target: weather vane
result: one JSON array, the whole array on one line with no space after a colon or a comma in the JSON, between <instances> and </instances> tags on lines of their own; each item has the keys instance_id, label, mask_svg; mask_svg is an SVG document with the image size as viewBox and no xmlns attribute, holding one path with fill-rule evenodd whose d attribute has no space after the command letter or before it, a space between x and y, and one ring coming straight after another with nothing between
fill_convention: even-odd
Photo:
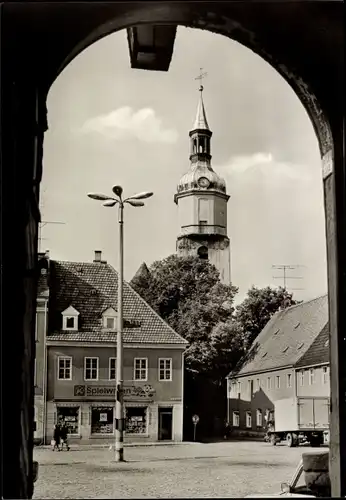
<instances>
[{"instance_id":1,"label":"weather vane","mask_svg":"<svg viewBox=\"0 0 346 500\"><path fill-rule=\"evenodd\" d=\"M207 72L203 72L203 68L200 68L200 72L199 76L196 77L195 80L200 80L200 85L199 90L202 91L203 91L202 79L206 77L208 73Z\"/></svg>"}]
</instances>

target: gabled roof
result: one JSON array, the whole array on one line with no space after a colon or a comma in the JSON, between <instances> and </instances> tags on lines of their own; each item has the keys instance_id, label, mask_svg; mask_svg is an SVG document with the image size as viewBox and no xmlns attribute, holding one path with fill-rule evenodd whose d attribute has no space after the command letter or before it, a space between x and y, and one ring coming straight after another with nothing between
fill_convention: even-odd
<instances>
[{"instance_id":1,"label":"gabled roof","mask_svg":"<svg viewBox=\"0 0 346 500\"><path fill-rule=\"evenodd\" d=\"M136 285L139 281L139 283L143 280L149 280L150 278L150 272L145 262L143 262L136 272L135 274L129 283L131 286Z\"/></svg>"},{"instance_id":2,"label":"gabled roof","mask_svg":"<svg viewBox=\"0 0 346 500\"><path fill-rule=\"evenodd\" d=\"M327 323L315 340L313 342L310 347L305 353L298 361L295 366L297 368L307 367L324 363L329 363L330 358L329 353L329 323Z\"/></svg>"},{"instance_id":3,"label":"gabled roof","mask_svg":"<svg viewBox=\"0 0 346 500\"><path fill-rule=\"evenodd\" d=\"M50 261L50 291L49 314L49 332L47 340L65 340L89 342L116 342L116 332L105 332L102 326L102 313L110 307L117 309L117 297L118 275L114 268L108 264L100 262L94 263L65 262L61 261ZM185 345L189 343L175 332L131 287L128 283L124 282L123 292L124 296L123 312L124 322L124 343L157 343ZM80 313L78 332L62 331L62 318L61 313L71 305ZM127 329L126 324L135 326Z\"/></svg>"},{"instance_id":4,"label":"gabled roof","mask_svg":"<svg viewBox=\"0 0 346 500\"><path fill-rule=\"evenodd\" d=\"M315 299L301 303L278 312L272 317L253 343L240 369L235 374L234 372L228 376L237 376L281 368L285 366L292 366L296 364L308 350L314 341L324 328L328 321L328 304L327 295Z\"/></svg>"}]
</instances>

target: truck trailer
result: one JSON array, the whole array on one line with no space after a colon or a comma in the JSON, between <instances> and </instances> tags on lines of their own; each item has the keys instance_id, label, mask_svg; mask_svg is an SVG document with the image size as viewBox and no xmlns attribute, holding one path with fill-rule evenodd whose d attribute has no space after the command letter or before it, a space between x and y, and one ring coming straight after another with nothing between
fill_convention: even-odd
<instances>
[{"instance_id":1,"label":"truck trailer","mask_svg":"<svg viewBox=\"0 0 346 500\"><path fill-rule=\"evenodd\" d=\"M279 442L286 440L288 447L294 447L303 442L309 442L311 446L319 447L324 441L324 433L329 430L329 415L330 399L325 397L295 397L278 400L274 404L274 422L268 429L268 438L272 445L276 445Z\"/></svg>"}]
</instances>

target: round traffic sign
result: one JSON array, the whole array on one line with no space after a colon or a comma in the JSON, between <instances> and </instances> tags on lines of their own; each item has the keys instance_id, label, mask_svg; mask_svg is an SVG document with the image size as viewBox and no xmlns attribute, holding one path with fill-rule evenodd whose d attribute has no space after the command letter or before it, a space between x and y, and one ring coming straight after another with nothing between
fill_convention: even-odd
<instances>
[{"instance_id":1,"label":"round traffic sign","mask_svg":"<svg viewBox=\"0 0 346 500\"><path fill-rule=\"evenodd\" d=\"M197 415L193 415L192 420L194 424L197 424L199 421L199 416Z\"/></svg>"}]
</instances>

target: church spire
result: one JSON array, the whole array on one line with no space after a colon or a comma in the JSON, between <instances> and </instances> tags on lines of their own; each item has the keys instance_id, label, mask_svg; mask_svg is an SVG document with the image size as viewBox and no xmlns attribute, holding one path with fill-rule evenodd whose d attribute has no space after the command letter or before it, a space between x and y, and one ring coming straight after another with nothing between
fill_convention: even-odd
<instances>
[{"instance_id":1,"label":"church spire","mask_svg":"<svg viewBox=\"0 0 346 500\"><path fill-rule=\"evenodd\" d=\"M189 133L190 139L190 160L192 164L196 164L199 161L205 161L210 165L211 153L211 139L212 133L208 124L203 99L203 85L200 85L199 90L200 93L196 116L192 129ZM200 70L200 74L196 79L202 80L207 74L202 72L202 67Z\"/></svg>"},{"instance_id":2,"label":"church spire","mask_svg":"<svg viewBox=\"0 0 346 500\"><path fill-rule=\"evenodd\" d=\"M203 99L203 95L202 95L204 87L201 84L199 88L200 94L200 96L197 109L197 111L195 120L192 131L199 130L210 130L209 127L207 120L204 104Z\"/></svg>"}]
</instances>

